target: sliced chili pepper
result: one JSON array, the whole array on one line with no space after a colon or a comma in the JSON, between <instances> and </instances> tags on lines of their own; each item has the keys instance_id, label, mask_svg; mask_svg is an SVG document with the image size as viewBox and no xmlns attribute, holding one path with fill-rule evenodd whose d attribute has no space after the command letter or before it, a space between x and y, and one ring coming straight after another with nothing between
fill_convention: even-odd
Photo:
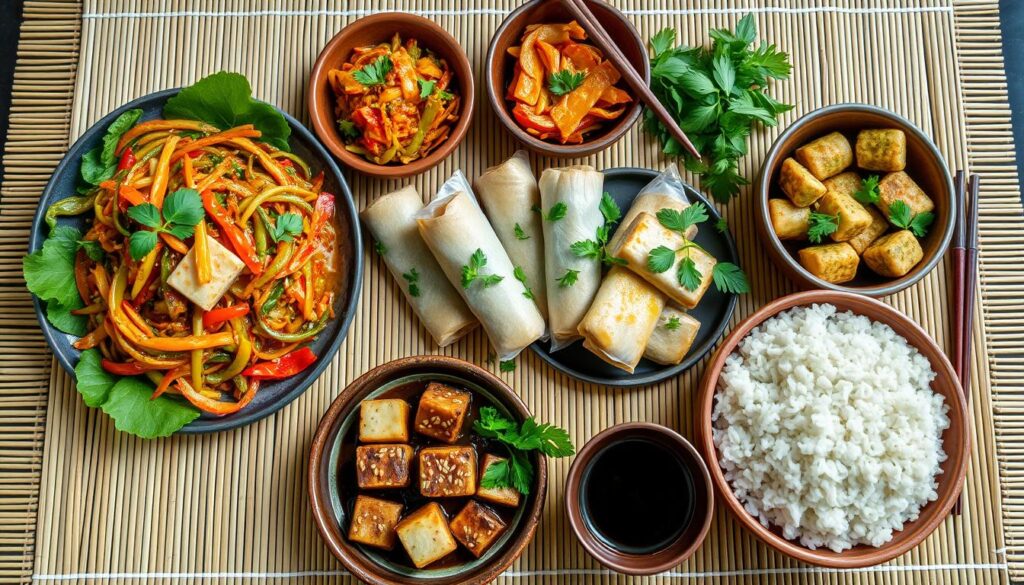
<instances>
[{"instance_id":1,"label":"sliced chili pepper","mask_svg":"<svg viewBox=\"0 0 1024 585\"><path fill-rule=\"evenodd\" d=\"M306 346L274 360L258 363L244 370L242 375L260 379L281 379L293 376L315 363L317 357L313 351Z\"/></svg>"},{"instance_id":2,"label":"sliced chili pepper","mask_svg":"<svg viewBox=\"0 0 1024 585\"><path fill-rule=\"evenodd\" d=\"M184 396L196 407L205 412L217 415L225 415L237 412L250 403L258 389L258 381L255 381L248 391L236 402L226 402L205 396L194 389L190 383L184 378L179 378L177 381L179 388Z\"/></svg>"},{"instance_id":3,"label":"sliced chili pepper","mask_svg":"<svg viewBox=\"0 0 1024 585\"><path fill-rule=\"evenodd\" d=\"M250 309L249 305L245 303L240 303L232 306L217 308L207 312L203 316L203 325L206 330L215 329L221 324L231 319L247 315Z\"/></svg>"},{"instance_id":4,"label":"sliced chili pepper","mask_svg":"<svg viewBox=\"0 0 1024 585\"><path fill-rule=\"evenodd\" d=\"M116 375L127 376L133 376L142 374L152 368L146 366L137 362L116 362L106 359L101 359L101 367L108 372Z\"/></svg>"},{"instance_id":5,"label":"sliced chili pepper","mask_svg":"<svg viewBox=\"0 0 1024 585\"><path fill-rule=\"evenodd\" d=\"M117 171L120 171L128 169L135 165L137 160L131 148L129 147L124 150L117 167Z\"/></svg>"},{"instance_id":6,"label":"sliced chili pepper","mask_svg":"<svg viewBox=\"0 0 1024 585\"><path fill-rule=\"evenodd\" d=\"M237 254L253 274L257 275L263 272L263 267L256 252L254 243L249 240L246 233L236 226L229 216L227 212L210 191L202 192L202 198L205 209L218 224L229 241Z\"/></svg>"}]
</instances>

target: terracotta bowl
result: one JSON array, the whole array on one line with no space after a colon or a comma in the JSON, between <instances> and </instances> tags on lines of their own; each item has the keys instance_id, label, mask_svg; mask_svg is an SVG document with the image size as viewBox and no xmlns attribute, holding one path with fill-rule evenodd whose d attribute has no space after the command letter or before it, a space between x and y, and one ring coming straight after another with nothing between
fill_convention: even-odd
<instances>
[{"instance_id":1,"label":"terracotta bowl","mask_svg":"<svg viewBox=\"0 0 1024 585\"><path fill-rule=\"evenodd\" d=\"M684 438L676 432L661 425L640 422L616 425L596 435L581 449L570 468L566 488L565 504L571 527L584 548L603 565L615 571L630 575L651 575L663 572L681 563L691 556L703 542L710 528L714 507L713 488L708 469L697 450ZM688 527L670 544L656 552L648 554L632 554L619 551L607 544L591 531L581 505L581 488L584 478L596 456L618 442L638 438L652 441L679 455L694 480L695 505Z\"/></svg>"},{"instance_id":2,"label":"terracotta bowl","mask_svg":"<svg viewBox=\"0 0 1024 585\"><path fill-rule=\"evenodd\" d=\"M546 499L547 467L544 457L534 457L535 476L530 495L524 498L507 534L501 537L479 560L454 569L450 568L420 570L390 566L369 549L348 541L345 501L348 497L338 480L339 458L348 425L357 424L359 406L362 400L372 397L376 391L410 379L421 378L452 380L486 396L508 415L523 420L531 415L525 404L505 383L489 372L473 364L451 357L431 355L405 358L384 364L359 377L341 392L321 419L313 439L309 458L308 489L315 523L328 548L356 578L371 585L404 585L427 582L437 585L480 585L492 581L518 558L534 536Z\"/></svg>"},{"instance_id":3,"label":"terracotta bowl","mask_svg":"<svg viewBox=\"0 0 1024 585\"><path fill-rule=\"evenodd\" d=\"M636 122L642 110L639 100L612 125L590 135L580 144L563 145L538 139L521 128L511 116L511 107L505 96L513 74L514 60L506 54L508 48L519 45L524 30L529 24L570 22L574 18L563 6L560 0L531 0L510 13L498 28L491 40L485 62L486 87L490 103L499 120L524 146L541 154L557 157L569 157L584 156L602 151L619 140ZM650 66L646 46L632 23L614 7L598 0L586 0L587 5L641 76L650 84ZM595 44L588 31L588 43Z\"/></svg>"},{"instance_id":4,"label":"terracotta bowl","mask_svg":"<svg viewBox=\"0 0 1024 585\"><path fill-rule=\"evenodd\" d=\"M708 366L700 385L696 411L699 446L710 463L711 476L721 499L736 518L760 540L778 551L801 561L828 568L855 568L876 565L890 560L905 553L919 544L934 531L950 512L962 490L970 448L970 421L962 391L952 367L943 352L921 327L892 307L871 298L851 293L819 290L797 293L782 297L768 304L742 322L724 341ZM943 395L949 408L950 425L942 435L943 448L948 457L942 464L938 482L938 498L924 506L917 520L905 523L901 531L893 533L893 539L879 547L860 545L838 554L826 548L813 550L783 537L779 528L765 528L757 518L746 511L731 489L718 462L719 455L712 438L712 414L719 377L727 358L754 328L769 318L790 308L824 303L832 304L840 311L850 311L888 325L927 358L936 374L931 386L934 391Z\"/></svg>"},{"instance_id":5,"label":"terracotta bowl","mask_svg":"<svg viewBox=\"0 0 1024 585\"><path fill-rule=\"evenodd\" d=\"M814 110L800 118L775 140L763 163L757 185L758 232L774 264L801 289L823 289L852 292L877 297L887 296L911 286L931 271L945 254L952 236L955 217L954 190L951 174L945 160L931 140L917 127L901 116L874 106L862 104L839 104ZM797 255L798 248L810 245L806 242L784 242L777 237L773 229L767 207L768 198L785 197L778 185L779 171L784 160L792 155L798 147L834 131L842 132L854 144L857 131L871 128L899 128L906 133L908 150L906 171L935 203L935 220L921 243L925 256L908 274L896 279L875 275L862 261L855 280L841 284L833 284L816 277L800 265ZM871 172L882 176L884 172Z\"/></svg>"},{"instance_id":6,"label":"terracotta bowl","mask_svg":"<svg viewBox=\"0 0 1024 585\"><path fill-rule=\"evenodd\" d=\"M388 178L406 177L422 173L444 160L464 139L474 112L475 92L472 68L465 50L451 35L431 20L411 14L393 12L376 14L358 19L337 33L321 52L312 69L307 90L307 103L313 129L325 146L346 165L365 174ZM452 88L462 97L460 117L446 141L425 157L404 165L398 164L379 165L346 150L337 126L337 120L334 112L335 100L327 79L328 71L345 63L354 48L389 41L396 32L404 39L415 38L423 48L429 49L447 61L454 73Z\"/></svg>"}]
</instances>

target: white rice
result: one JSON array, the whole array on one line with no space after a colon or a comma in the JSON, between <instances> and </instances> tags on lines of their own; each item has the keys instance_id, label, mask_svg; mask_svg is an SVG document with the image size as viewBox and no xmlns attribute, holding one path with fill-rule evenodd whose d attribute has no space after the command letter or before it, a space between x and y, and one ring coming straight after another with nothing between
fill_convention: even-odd
<instances>
[{"instance_id":1,"label":"white rice","mask_svg":"<svg viewBox=\"0 0 1024 585\"><path fill-rule=\"evenodd\" d=\"M922 507L937 498L937 476L946 457L940 437L949 424L944 398L929 387L935 374L926 358L886 325L849 312L838 313L833 305L815 305L783 312L756 327L727 359L719 383L713 414L713 439L719 451L721 468L739 500L765 526L780 526L784 536L810 548L827 547L838 553L859 544L880 546L907 522L917 518Z\"/></svg>"}]
</instances>

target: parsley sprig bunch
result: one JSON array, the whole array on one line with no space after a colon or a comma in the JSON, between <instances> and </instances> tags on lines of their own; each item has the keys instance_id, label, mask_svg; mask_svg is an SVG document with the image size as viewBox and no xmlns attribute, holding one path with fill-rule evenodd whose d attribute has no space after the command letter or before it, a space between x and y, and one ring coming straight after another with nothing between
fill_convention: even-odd
<instances>
[{"instance_id":1,"label":"parsley sprig bunch","mask_svg":"<svg viewBox=\"0 0 1024 585\"><path fill-rule=\"evenodd\" d=\"M925 212L914 214L909 206L903 200L896 200L889 206L889 219L892 224L902 229L908 229L918 238L924 237L927 233L928 229L934 220L934 214L930 212Z\"/></svg>"},{"instance_id":2,"label":"parsley sprig bunch","mask_svg":"<svg viewBox=\"0 0 1024 585\"><path fill-rule=\"evenodd\" d=\"M503 416L494 407L487 406L480 408L480 416L473 426L475 432L481 436L498 441L506 447L509 455L508 460L489 465L481 479L481 486L488 489L512 487L525 496L529 495L534 476L534 469L529 455L529 451L537 451L549 457L566 457L574 454L575 450L568 432L561 428L545 423L540 425L532 416L519 424Z\"/></svg>"},{"instance_id":3,"label":"parsley sprig bunch","mask_svg":"<svg viewBox=\"0 0 1024 585\"><path fill-rule=\"evenodd\" d=\"M193 235L195 225L204 218L205 213L200 195L195 189L180 189L169 195L164 201L162 210L151 203L144 203L130 207L127 211L128 218L150 229L136 231L129 236L129 250L133 259L141 260L155 248L159 233L167 233L181 240L187 239Z\"/></svg>"},{"instance_id":4,"label":"parsley sprig bunch","mask_svg":"<svg viewBox=\"0 0 1024 585\"><path fill-rule=\"evenodd\" d=\"M704 249L694 242L687 240L676 250L662 245L651 250L648 255L647 266L652 273L664 273L676 265L677 254L684 254L678 265L676 276L680 285L687 290L694 291L699 288L704 276L697 267L691 256L692 249ZM703 203L697 202L680 211L666 208L659 210L656 215L661 225L682 235L690 226L706 221L709 217ZM712 271L712 277L715 285L722 292L737 294L744 294L750 291L749 282L744 272L737 265L727 262L717 262Z\"/></svg>"}]
</instances>

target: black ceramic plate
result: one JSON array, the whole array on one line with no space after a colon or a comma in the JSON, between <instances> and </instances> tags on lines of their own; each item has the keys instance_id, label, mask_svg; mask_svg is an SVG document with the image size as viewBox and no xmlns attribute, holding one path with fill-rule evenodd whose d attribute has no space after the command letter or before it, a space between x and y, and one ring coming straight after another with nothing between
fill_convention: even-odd
<instances>
[{"instance_id":1,"label":"black ceramic plate","mask_svg":"<svg viewBox=\"0 0 1024 585\"><path fill-rule=\"evenodd\" d=\"M362 280L363 254L357 215L351 192L337 165L312 134L295 119L282 111L291 128L291 150L310 164L312 172L325 172L323 190L337 195L335 219L343 267L335 307L336 317L309 347L319 356L314 365L298 376L283 380L263 383L251 403L238 413L221 417L204 414L181 429L181 433L202 433L230 429L246 425L276 412L305 391L327 367L343 340L355 311ZM148 95L128 103L109 114L88 129L70 149L55 170L43 193L33 221L29 244L29 253L40 249L49 231L44 220L45 211L52 203L75 193L82 154L100 144L108 125L124 111L135 108L143 109L142 121L160 117L166 99L178 93L179 89L170 89ZM57 330L46 320L44 306L37 297L33 297L36 314L48 344L64 369L73 375L80 353L71 344L78 338ZM77 217L60 218L60 223L85 230L86 220L91 214Z\"/></svg>"},{"instance_id":2,"label":"black ceramic plate","mask_svg":"<svg viewBox=\"0 0 1024 585\"><path fill-rule=\"evenodd\" d=\"M712 285L695 309L687 311L702 324L690 350L680 365L666 366L642 359L632 374L610 365L583 347L581 340L556 352L551 352L549 341L536 341L531 347L541 358L559 370L575 378L591 383L623 387L653 384L679 374L691 367L709 352L721 337L730 321L737 302L737 295L722 293ZM718 260L739 264L734 241L730 233L720 233L713 227L720 217L716 209L702 194L687 184L686 194L692 202L703 202L708 210L709 220L701 225L695 241ZM605 171L604 189L609 193L624 212L629 208L639 191L659 174L653 170L636 168L616 168Z\"/></svg>"}]
</instances>

